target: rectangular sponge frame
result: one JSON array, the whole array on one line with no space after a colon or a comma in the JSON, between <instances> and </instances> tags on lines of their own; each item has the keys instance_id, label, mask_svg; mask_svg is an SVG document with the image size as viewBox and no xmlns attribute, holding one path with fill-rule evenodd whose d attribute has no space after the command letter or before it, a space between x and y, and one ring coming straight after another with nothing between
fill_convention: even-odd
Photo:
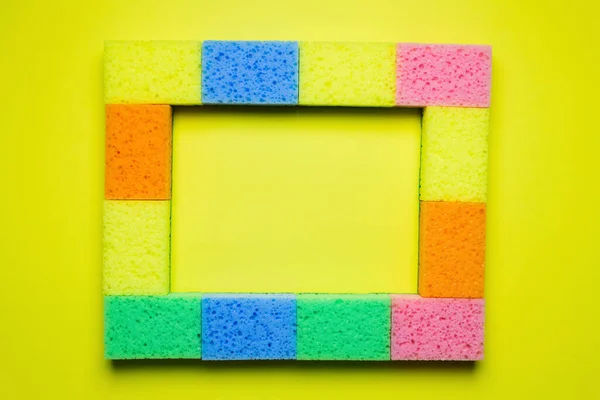
<instances>
[{"instance_id":1,"label":"rectangular sponge frame","mask_svg":"<svg viewBox=\"0 0 600 400\"><path fill-rule=\"evenodd\" d=\"M104 200L103 275L103 287L105 295L164 295L169 293L170 287L170 201Z\"/></svg>"},{"instance_id":2,"label":"rectangular sponge frame","mask_svg":"<svg viewBox=\"0 0 600 400\"><path fill-rule=\"evenodd\" d=\"M151 104L192 105L201 103L201 42L197 41L106 41L105 46L104 75L106 104Z\"/></svg>"}]
</instances>

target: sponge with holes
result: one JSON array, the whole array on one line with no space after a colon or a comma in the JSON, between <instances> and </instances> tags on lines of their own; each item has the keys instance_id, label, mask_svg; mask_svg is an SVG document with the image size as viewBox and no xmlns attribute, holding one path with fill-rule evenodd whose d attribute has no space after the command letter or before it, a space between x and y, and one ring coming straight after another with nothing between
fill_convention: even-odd
<instances>
[{"instance_id":1,"label":"sponge with holes","mask_svg":"<svg viewBox=\"0 0 600 400\"><path fill-rule=\"evenodd\" d=\"M318 42L301 42L300 47L300 89L299 104L304 105L327 106L361 106L388 107L394 105L395 88L396 84L395 69L395 57L396 49L394 44L386 43L350 43Z\"/></svg>"},{"instance_id":2,"label":"sponge with holes","mask_svg":"<svg viewBox=\"0 0 600 400\"><path fill-rule=\"evenodd\" d=\"M268 42L252 41L204 41L203 46L202 101L206 104L243 104L250 105L254 104L271 105L296 105L298 101L298 42L282 42L272 41Z\"/></svg>"},{"instance_id":3,"label":"sponge with holes","mask_svg":"<svg viewBox=\"0 0 600 400\"><path fill-rule=\"evenodd\" d=\"M171 294L167 296L107 296L104 300L105 328L105 359L186 358L201 358L201 304L200 295L192 294Z\"/></svg>"},{"instance_id":4,"label":"sponge with holes","mask_svg":"<svg viewBox=\"0 0 600 400\"><path fill-rule=\"evenodd\" d=\"M490 103L491 71L491 46L467 45L419 44L401 43L397 45L397 81L396 104L403 106L450 106L473 107L489 107Z\"/></svg>"},{"instance_id":5,"label":"sponge with holes","mask_svg":"<svg viewBox=\"0 0 600 400\"><path fill-rule=\"evenodd\" d=\"M483 359L484 327L484 299L450 299L446 298L434 299L422 298L417 295L392 295L392 340L391 348L392 360L439 360L472 361Z\"/></svg>"},{"instance_id":6,"label":"sponge with holes","mask_svg":"<svg viewBox=\"0 0 600 400\"><path fill-rule=\"evenodd\" d=\"M419 294L425 297L476 298L482 298L484 294L485 236L486 226L486 208L485 203L441 202L421 202L420 217L419 274L418 284Z\"/></svg>"},{"instance_id":7,"label":"sponge with holes","mask_svg":"<svg viewBox=\"0 0 600 400\"><path fill-rule=\"evenodd\" d=\"M202 300L202 310L203 340L202 358L206 360L215 360L296 359L296 295L276 294L205 294Z\"/></svg>"},{"instance_id":8,"label":"sponge with holes","mask_svg":"<svg viewBox=\"0 0 600 400\"><path fill-rule=\"evenodd\" d=\"M138 295L167 294L169 290L170 266L169 256L170 242L170 201L136 201L104 200L103 275L104 295Z\"/></svg>"},{"instance_id":9,"label":"sponge with holes","mask_svg":"<svg viewBox=\"0 0 600 400\"><path fill-rule=\"evenodd\" d=\"M386 295L349 295L305 294L298 296L297 304L298 322L298 359L303 360L390 360L390 297Z\"/></svg>"},{"instance_id":10,"label":"sponge with holes","mask_svg":"<svg viewBox=\"0 0 600 400\"><path fill-rule=\"evenodd\" d=\"M112 104L121 103L140 104L196 105L201 103L201 43L196 41L108 41L105 45L104 78L105 88L105 104Z\"/></svg>"},{"instance_id":11,"label":"sponge with holes","mask_svg":"<svg viewBox=\"0 0 600 400\"><path fill-rule=\"evenodd\" d=\"M422 123L420 188L420 200L429 201L445 201L486 202L487 176L489 117L489 109L477 108L437 107L425 107Z\"/></svg>"}]
</instances>

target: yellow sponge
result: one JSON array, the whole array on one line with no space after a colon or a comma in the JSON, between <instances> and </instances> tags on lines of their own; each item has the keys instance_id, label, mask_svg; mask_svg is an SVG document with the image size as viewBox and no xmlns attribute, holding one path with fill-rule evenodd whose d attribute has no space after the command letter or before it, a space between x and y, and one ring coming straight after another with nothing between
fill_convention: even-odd
<instances>
[{"instance_id":1,"label":"yellow sponge","mask_svg":"<svg viewBox=\"0 0 600 400\"><path fill-rule=\"evenodd\" d=\"M396 78L396 44L380 43L358 43L302 42L299 48L300 55L299 70L299 105L347 106L370 106L381 107L394 106L395 102Z\"/></svg>"},{"instance_id":2,"label":"yellow sponge","mask_svg":"<svg viewBox=\"0 0 600 400\"><path fill-rule=\"evenodd\" d=\"M201 42L195 41L111 41L105 43L105 104L112 104L119 103L150 104L192 105L201 103Z\"/></svg>"},{"instance_id":3,"label":"yellow sponge","mask_svg":"<svg viewBox=\"0 0 600 400\"><path fill-rule=\"evenodd\" d=\"M170 201L135 201L105 200L104 205L104 295L140 295L165 294L169 293L170 263Z\"/></svg>"},{"instance_id":4,"label":"yellow sponge","mask_svg":"<svg viewBox=\"0 0 600 400\"><path fill-rule=\"evenodd\" d=\"M420 200L425 201L443 201L486 202L487 170L488 149L487 140L489 128L489 108L426 107L423 115L420 184Z\"/></svg>"}]
</instances>

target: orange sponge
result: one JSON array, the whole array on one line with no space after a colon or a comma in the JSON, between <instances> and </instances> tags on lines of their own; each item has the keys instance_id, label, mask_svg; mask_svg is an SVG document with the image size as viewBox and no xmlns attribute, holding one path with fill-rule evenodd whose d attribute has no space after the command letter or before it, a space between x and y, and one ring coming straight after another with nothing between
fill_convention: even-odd
<instances>
[{"instance_id":1,"label":"orange sponge","mask_svg":"<svg viewBox=\"0 0 600 400\"><path fill-rule=\"evenodd\" d=\"M485 232L486 220L486 208L485 203L449 202L422 202L420 212L419 294L424 297L471 298L482 298L484 293Z\"/></svg>"},{"instance_id":2,"label":"orange sponge","mask_svg":"<svg viewBox=\"0 0 600 400\"><path fill-rule=\"evenodd\" d=\"M105 171L105 198L116 200L127 199L152 200L169 200L171 196L172 117L172 111L169 105L106 105L106 148Z\"/></svg>"}]
</instances>

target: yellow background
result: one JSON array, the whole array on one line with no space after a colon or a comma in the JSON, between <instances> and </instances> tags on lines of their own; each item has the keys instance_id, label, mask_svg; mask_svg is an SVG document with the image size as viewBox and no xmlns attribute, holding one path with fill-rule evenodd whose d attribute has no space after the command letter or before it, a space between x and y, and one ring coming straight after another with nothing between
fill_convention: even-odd
<instances>
[{"instance_id":1,"label":"yellow background","mask_svg":"<svg viewBox=\"0 0 600 400\"><path fill-rule=\"evenodd\" d=\"M92 1L88 2L5 0L0 6L2 93L1 99L2 121L0 171L2 182L2 276L0 290L2 308L0 398L205 398L459 398L592 398L597 395L598 316L597 285L600 194L597 188L599 140L597 123L598 87L597 60L598 14L591 2L525 1L310 1L289 2L279 1ZM186 361L113 363L102 360L101 236L103 157L102 48L104 39L272 39L453 42L493 44L494 63L489 173L486 360L475 365L444 363L256 363L214 364Z\"/></svg>"}]
</instances>

